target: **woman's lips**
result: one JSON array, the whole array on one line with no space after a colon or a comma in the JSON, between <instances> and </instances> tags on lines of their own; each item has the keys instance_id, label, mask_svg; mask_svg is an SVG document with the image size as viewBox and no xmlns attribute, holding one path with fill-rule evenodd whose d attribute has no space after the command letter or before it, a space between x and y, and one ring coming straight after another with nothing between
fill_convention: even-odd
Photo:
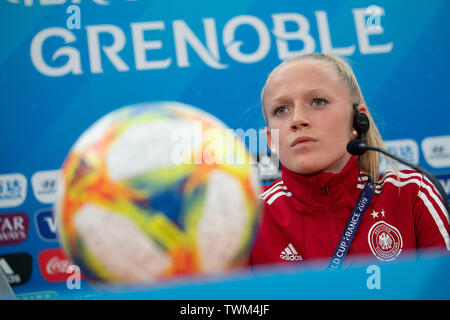
<instances>
[{"instance_id":1,"label":"woman's lips","mask_svg":"<svg viewBox=\"0 0 450 320\"><path fill-rule=\"evenodd\" d=\"M316 142L316 140L310 137L306 136L301 136L303 137L299 137L294 140L291 146L296 148L300 148L306 146L307 146L315 142Z\"/></svg>"}]
</instances>

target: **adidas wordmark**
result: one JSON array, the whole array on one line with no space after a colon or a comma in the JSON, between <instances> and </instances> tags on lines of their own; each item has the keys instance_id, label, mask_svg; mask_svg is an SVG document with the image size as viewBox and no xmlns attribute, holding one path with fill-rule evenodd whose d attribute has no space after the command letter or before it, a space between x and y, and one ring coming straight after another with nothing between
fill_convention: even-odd
<instances>
[{"instance_id":1,"label":"adidas wordmark","mask_svg":"<svg viewBox=\"0 0 450 320\"><path fill-rule=\"evenodd\" d=\"M281 252L280 257L281 258L288 261L297 261L302 260L302 258L295 249L291 243L289 243L289 245Z\"/></svg>"}]
</instances>

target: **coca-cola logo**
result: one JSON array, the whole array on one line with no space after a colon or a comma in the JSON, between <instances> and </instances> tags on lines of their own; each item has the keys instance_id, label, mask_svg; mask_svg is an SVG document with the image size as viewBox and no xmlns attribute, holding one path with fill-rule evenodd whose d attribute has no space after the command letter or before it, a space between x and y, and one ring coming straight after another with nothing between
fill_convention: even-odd
<instances>
[{"instance_id":1,"label":"coca-cola logo","mask_svg":"<svg viewBox=\"0 0 450 320\"><path fill-rule=\"evenodd\" d=\"M57 248L55 249L49 249L41 251L38 257L38 261L40 270L43 278L50 282L62 282L67 280L71 275L71 271L67 268L74 263L69 259L61 248Z\"/></svg>"},{"instance_id":2,"label":"coca-cola logo","mask_svg":"<svg viewBox=\"0 0 450 320\"><path fill-rule=\"evenodd\" d=\"M59 273L66 273L68 266L71 265L71 261L67 259L60 259L59 257L55 256L48 261L46 267L46 271L49 275L53 275Z\"/></svg>"}]
</instances>

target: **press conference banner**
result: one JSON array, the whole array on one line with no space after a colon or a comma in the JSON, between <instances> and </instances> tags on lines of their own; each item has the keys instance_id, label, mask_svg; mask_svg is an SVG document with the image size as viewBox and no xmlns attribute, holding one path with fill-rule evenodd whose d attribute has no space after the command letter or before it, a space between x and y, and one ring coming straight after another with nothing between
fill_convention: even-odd
<instances>
[{"instance_id":1,"label":"press conference banner","mask_svg":"<svg viewBox=\"0 0 450 320\"><path fill-rule=\"evenodd\" d=\"M437 174L448 195L450 191L450 98L448 94L450 63L450 28L446 22L450 4L448 0L344 1L320 0L316 1L256 0L225 1L63 0L0 0L0 266L18 296L49 299L72 290L67 280L77 272L67 273L70 262L59 247L52 208L57 190L61 165L71 147L84 130L108 112L127 105L156 101L176 101L192 105L211 113L233 129L257 133L257 139L264 139L264 122L261 112L260 93L268 73L284 59L303 53L332 52L346 58L354 69L368 106L390 151ZM257 165L262 180L278 175L268 171L275 166L261 154ZM260 148L253 149L248 136L246 142L253 153L261 153ZM382 170L388 167L382 160ZM76 288L81 296L84 289Z\"/></svg>"}]
</instances>

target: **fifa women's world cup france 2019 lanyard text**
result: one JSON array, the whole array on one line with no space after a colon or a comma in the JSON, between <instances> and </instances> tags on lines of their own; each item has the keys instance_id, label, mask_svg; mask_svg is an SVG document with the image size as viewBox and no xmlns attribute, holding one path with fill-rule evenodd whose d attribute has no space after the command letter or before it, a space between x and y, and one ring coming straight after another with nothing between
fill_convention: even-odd
<instances>
[{"instance_id":1,"label":"fifa women's world cup france 2019 lanyard text","mask_svg":"<svg viewBox=\"0 0 450 320\"><path fill-rule=\"evenodd\" d=\"M365 186L352 212L351 216L346 225L343 233L339 241L339 243L331 260L328 267L329 270L338 270L341 266L351 245L351 244L361 220L370 203L375 192L375 187L369 180Z\"/></svg>"}]
</instances>

